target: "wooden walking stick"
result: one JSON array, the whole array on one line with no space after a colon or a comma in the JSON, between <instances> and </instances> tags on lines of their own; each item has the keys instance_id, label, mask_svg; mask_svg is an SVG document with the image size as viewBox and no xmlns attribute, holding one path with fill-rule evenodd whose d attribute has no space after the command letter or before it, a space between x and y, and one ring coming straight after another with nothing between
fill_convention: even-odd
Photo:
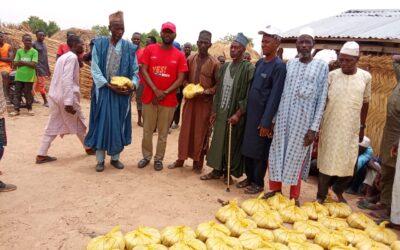
<instances>
[{"instance_id":1,"label":"wooden walking stick","mask_svg":"<svg viewBox=\"0 0 400 250\"><path fill-rule=\"evenodd\" d=\"M232 125L233 124L229 123L229 129L228 146L228 155L227 172L227 187L226 192L230 192L230 177L231 159L231 139L232 129Z\"/></svg>"}]
</instances>

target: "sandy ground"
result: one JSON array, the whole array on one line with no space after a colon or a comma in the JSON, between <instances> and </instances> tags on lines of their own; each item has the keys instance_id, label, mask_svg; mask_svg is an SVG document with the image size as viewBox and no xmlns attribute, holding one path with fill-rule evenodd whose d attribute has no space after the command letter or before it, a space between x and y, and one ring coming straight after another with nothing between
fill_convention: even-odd
<instances>
[{"instance_id":1,"label":"sandy ground","mask_svg":"<svg viewBox=\"0 0 400 250\"><path fill-rule=\"evenodd\" d=\"M195 228L201 222L212 220L220 205L217 201L218 197L225 200L237 198L241 201L249 197L235 187L231 187L231 192L227 193L223 181L200 181L198 176L191 169L191 161L186 161L187 167L176 170L165 169L161 172L154 171L152 163L144 169L139 169L135 166L141 158L141 147L142 129L136 126L136 111L133 118L133 144L125 148L120 158L125 164L125 169L118 170L110 166L108 158L105 171L101 173L95 172L95 157L86 155L76 136L67 136L62 139L56 138L48 154L59 158L56 162L38 165L34 161L40 143L43 130L47 121L47 109L37 104L34 108L36 115L32 117L27 116L24 109L20 117L6 119L8 142L0 169L3 173L0 180L18 185L16 192L0 193L0 250L21 249L75 249L84 249L92 236L105 233L117 225L121 225L121 230L125 233L141 225L151 226L161 229L166 226L184 224ZM165 166L174 161L177 154L178 129L172 131L168 139L167 153L164 162ZM302 185L302 202L313 200L316 192L315 178ZM82 105L87 118L89 111L89 103L86 99ZM347 196L354 208L356 197Z\"/></svg>"}]
</instances>

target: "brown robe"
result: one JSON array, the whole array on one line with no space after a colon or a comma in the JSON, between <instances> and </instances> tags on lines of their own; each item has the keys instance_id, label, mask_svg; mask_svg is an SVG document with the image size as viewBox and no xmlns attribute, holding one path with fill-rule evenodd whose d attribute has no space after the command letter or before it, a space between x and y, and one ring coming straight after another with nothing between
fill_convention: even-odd
<instances>
[{"instance_id":1,"label":"brown robe","mask_svg":"<svg viewBox=\"0 0 400 250\"><path fill-rule=\"evenodd\" d=\"M213 95L207 95L203 94L195 97L192 99L185 99L182 115L182 122L179 136L178 151L178 160L186 160L187 158L191 158L195 161L203 161L204 156L208 147L209 127L209 119L212 111ZM210 55L206 58L200 59L199 54L195 54L188 57L188 63L189 71L187 79L188 83L200 83L205 90L211 88L216 87L220 63L215 58Z\"/></svg>"}]
</instances>

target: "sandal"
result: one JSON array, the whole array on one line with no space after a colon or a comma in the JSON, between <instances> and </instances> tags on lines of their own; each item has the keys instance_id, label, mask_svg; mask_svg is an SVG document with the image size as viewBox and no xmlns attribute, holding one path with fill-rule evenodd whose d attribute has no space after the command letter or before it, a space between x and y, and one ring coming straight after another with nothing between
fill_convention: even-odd
<instances>
[{"instance_id":1,"label":"sandal","mask_svg":"<svg viewBox=\"0 0 400 250\"><path fill-rule=\"evenodd\" d=\"M154 169L157 171L161 171L163 169L163 165L162 161L158 160L154 162Z\"/></svg>"},{"instance_id":2,"label":"sandal","mask_svg":"<svg viewBox=\"0 0 400 250\"><path fill-rule=\"evenodd\" d=\"M87 155L95 155L96 153L96 151L91 148L86 148L85 151Z\"/></svg>"},{"instance_id":3,"label":"sandal","mask_svg":"<svg viewBox=\"0 0 400 250\"><path fill-rule=\"evenodd\" d=\"M271 191L265 194L264 195L262 198L265 199L271 198L272 197L276 195L274 194L281 193L281 190L277 190L275 191Z\"/></svg>"},{"instance_id":4,"label":"sandal","mask_svg":"<svg viewBox=\"0 0 400 250\"><path fill-rule=\"evenodd\" d=\"M257 194L264 191L264 188L260 186L254 185L250 185L252 186L247 187L245 191L243 192L246 194Z\"/></svg>"},{"instance_id":5,"label":"sandal","mask_svg":"<svg viewBox=\"0 0 400 250\"><path fill-rule=\"evenodd\" d=\"M46 156L42 156L38 155L37 157L36 155L36 164L41 164L49 162L56 161L57 159L56 157Z\"/></svg>"},{"instance_id":6,"label":"sandal","mask_svg":"<svg viewBox=\"0 0 400 250\"><path fill-rule=\"evenodd\" d=\"M175 162L169 165L168 164L168 169L172 169L179 168L183 167L184 161L182 160L176 160Z\"/></svg>"},{"instance_id":7,"label":"sandal","mask_svg":"<svg viewBox=\"0 0 400 250\"><path fill-rule=\"evenodd\" d=\"M238 183L237 183L236 187L239 188L243 188L247 187L251 185L250 181L249 181L247 177L245 180L241 181Z\"/></svg>"},{"instance_id":8,"label":"sandal","mask_svg":"<svg viewBox=\"0 0 400 250\"><path fill-rule=\"evenodd\" d=\"M7 184L1 181L0 182L0 192L7 192L12 191L17 189L17 187L15 185L11 184Z\"/></svg>"},{"instance_id":9,"label":"sandal","mask_svg":"<svg viewBox=\"0 0 400 250\"><path fill-rule=\"evenodd\" d=\"M209 173L200 177L200 180L208 180L219 179L222 177L215 174L214 173L213 171Z\"/></svg>"},{"instance_id":10,"label":"sandal","mask_svg":"<svg viewBox=\"0 0 400 250\"><path fill-rule=\"evenodd\" d=\"M375 210L379 210L386 209L386 205L380 204L376 204L369 202L365 200L364 200L357 202L357 207L361 209Z\"/></svg>"},{"instance_id":11,"label":"sandal","mask_svg":"<svg viewBox=\"0 0 400 250\"><path fill-rule=\"evenodd\" d=\"M147 166L150 162L150 160L143 158L145 159L140 160L137 165L139 169L140 168L143 168Z\"/></svg>"}]
</instances>

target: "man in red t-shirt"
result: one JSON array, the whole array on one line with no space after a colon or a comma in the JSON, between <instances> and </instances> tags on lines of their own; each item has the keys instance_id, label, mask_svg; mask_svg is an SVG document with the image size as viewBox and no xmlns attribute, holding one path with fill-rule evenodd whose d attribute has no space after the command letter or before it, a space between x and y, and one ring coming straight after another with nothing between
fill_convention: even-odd
<instances>
[{"instance_id":1,"label":"man in red t-shirt","mask_svg":"<svg viewBox=\"0 0 400 250\"><path fill-rule=\"evenodd\" d=\"M163 169L163 165L162 161L164 157L166 146L169 127L172 121L175 109L178 103L176 97L176 89L181 86L184 78L184 73L188 71L185 55L173 46L173 42L176 36L176 28L173 23L167 22L162 25L160 35L162 40L162 44L153 44L146 47L143 53L141 60L142 66L140 70L145 81L142 99L142 110L144 121L143 132L142 149L143 159L138 162L138 167L143 168L148 165L153 155L153 149L152 140L154 128L158 129L158 137L156 153L154 157L154 166L155 170L159 171Z\"/></svg>"}]
</instances>

